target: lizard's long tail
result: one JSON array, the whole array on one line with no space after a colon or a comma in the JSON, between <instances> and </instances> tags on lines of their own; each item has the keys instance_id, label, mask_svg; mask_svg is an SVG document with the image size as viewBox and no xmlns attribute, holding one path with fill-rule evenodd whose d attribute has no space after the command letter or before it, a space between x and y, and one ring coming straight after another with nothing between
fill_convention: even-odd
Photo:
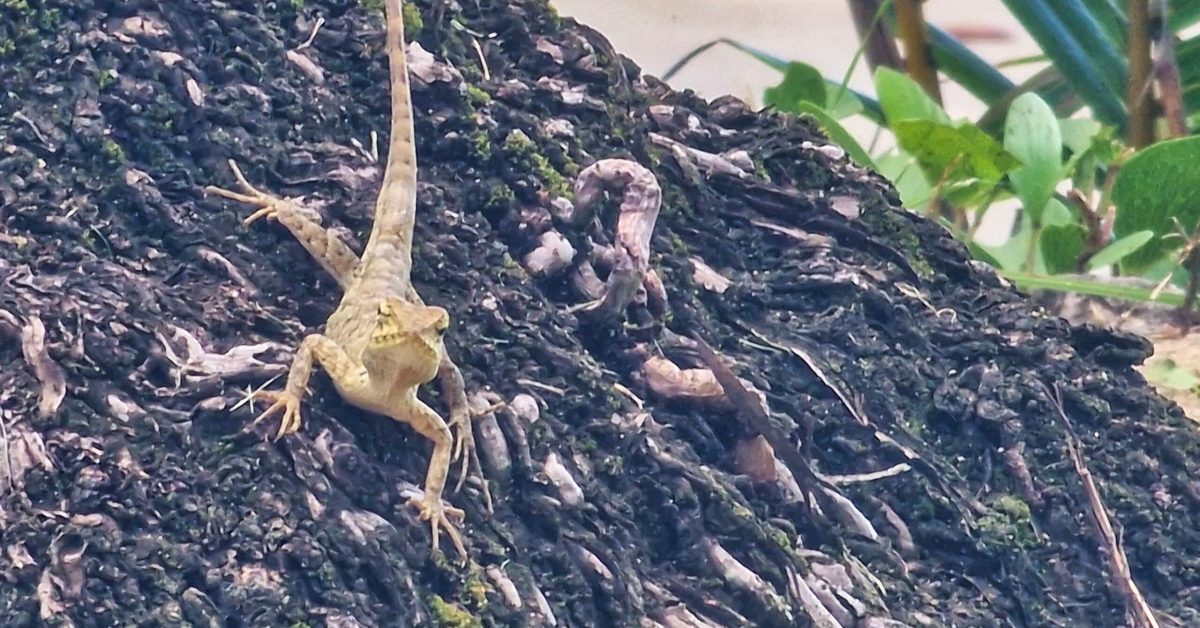
<instances>
[{"instance_id":1,"label":"lizard's long tail","mask_svg":"<svg viewBox=\"0 0 1200 628\"><path fill-rule=\"evenodd\" d=\"M391 101L391 117L389 158L385 175L385 188L391 183L402 183L411 191L416 183L416 162L413 113L404 43L404 30L402 0L388 0L386 6L387 49L389 58Z\"/></svg>"},{"instance_id":2,"label":"lizard's long tail","mask_svg":"<svg viewBox=\"0 0 1200 628\"><path fill-rule=\"evenodd\" d=\"M407 285L411 260L411 247L415 209L417 170L412 105L405 51L402 0L386 0L386 44L389 60L391 103L390 141L383 181L376 203L373 226L369 243L363 257L364 270L371 274L386 274L403 285ZM371 268L381 263L399 268Z\"/></svg>"}]
</instances>

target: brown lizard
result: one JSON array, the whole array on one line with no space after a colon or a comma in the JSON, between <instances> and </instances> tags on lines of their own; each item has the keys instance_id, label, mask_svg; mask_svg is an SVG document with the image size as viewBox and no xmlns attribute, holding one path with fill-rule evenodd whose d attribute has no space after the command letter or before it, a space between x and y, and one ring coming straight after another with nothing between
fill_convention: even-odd
<instances>
[{"instance_id":1,"label":"brown lizard","mask_svg":"<svg viewBox=\"0 0 1200 628\"><path fill-rule=\"evenodd\" d=\"M438 547L439 529L444 528L461 556L467 556L460 535L448 516L463 519L464 511L443 505L441 499L452 458L464 457L460 485L475 451L471 422L462 375L445 350L442 337L449 324L449 314L441 307L425 305L411 284L411 249L416 209L416 157L412 107L404 42L401 0L386 0L387 48L390 68L391 122L388 159L375 209L373 227L361 259L335 234L322 226L316 213L292 200L263 193L249 183L231 159L229 164L244 194L208 185L205 191L259 207L243 221L246 226L262 218L280 222L338 282L345 293L322 333L307 335L298 348L283 391L259 391L255 396L273 402L254 422L283 411L277 439L300 429L300 403L316 360L325 369L341 396L353 405L408 424L434 444L422 498L412 498L423 520L431 521L433 549ZM438 376L451 410L449 423L416 396L417 388ZM450 427L457 429L457 439L452 436Z\"/></svg>"}]
</instances>

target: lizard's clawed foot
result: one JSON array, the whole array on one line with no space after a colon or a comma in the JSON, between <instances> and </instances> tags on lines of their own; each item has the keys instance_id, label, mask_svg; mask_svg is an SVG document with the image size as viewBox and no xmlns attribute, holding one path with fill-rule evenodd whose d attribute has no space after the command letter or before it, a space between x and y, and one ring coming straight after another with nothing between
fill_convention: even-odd
<instances>
[{"instance_id":1,"label":"lizard's clawed foot","mask_svg":"<svg viewBox=\"0 0 1200 628\"><path fill-rule=\"evenodd\" d=\"M247 180L235 162L231 159L228 163L234 175L244 192L241 193L210 185L205 187L205 192L215 194L222 197L260 207L241 222L245 225L249 225L261 218L274 219L283 207L289 205L291 201L260 191Z\"/></svg>"},{"instance_id":2,"label":"lizard's clawed foot","mask_svg":"<svg viewBox=\"0 0 1200 628\"><path fill-rule=\"evenodd\" d=\"M459 491L464 483L472 465L480 472L480 478L486 509L489 514L493 512L493 505L487 480L482 471L473 433L473 421L476 417L483 416L504 408L507 404L501 400L484 408L472 409L452 426L455 432L454 439L454 447L451 459L452 463L461 459L459 476L454 489L455 494Z\"/></svg>"},{"instance_id":3,"label":"lizard's clawed foot","mask_svg":"<svg viewBox=\"0 0 1200 628\"><path fill-rule=\"evenodd\" d=\"M255 425L279 411L283 411L280 427L275 437L276 441L289 434L297 432L301 425L300 407L301 401L299 396L284 389L283 391L259 391L254 394L255 398L270 402L272 404L253 421Z\"/></svg>"},{"instance_id":4,"label":"lizard's clawed foot","mask_svg":"<svg viewBox=\"0 0 1200 628\"><path fill-rule=\"evenodd\" d=\"M431 522L432 548L436 551L439 547L439 530L444 528L454 545L460 556L465 560L468 555L456 525L448 518L452 516L461 521L466 517L464 511L456 508L444 506L439 498L427 495L423 497L414 497L409 500L409 504L417 507L421 520Z\"/></svg>"},{"instance_id":5,"label":"lizard's clawed foot","mask_svg":"<svg viewBox=\"0 0 1200 628\"><path fill-rule=\"evenodd\" d=\"M460 490L468 473L470 463L475 452L475 444L471 422L470 418L454 426L454 447L451 459L451 463L461 460L460 473L454 491Z\"/></svg>"}]
</instances>

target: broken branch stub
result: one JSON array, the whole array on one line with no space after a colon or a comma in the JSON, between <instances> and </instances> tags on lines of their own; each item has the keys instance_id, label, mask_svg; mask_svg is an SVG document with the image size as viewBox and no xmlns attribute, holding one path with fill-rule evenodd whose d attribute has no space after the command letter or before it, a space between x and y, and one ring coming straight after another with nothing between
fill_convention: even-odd
<instances>
[{"instance_id":1,"label":"broken branch stub","mask_svg":"<svg viewBox=\"0 0 1200 628\"><path fill-rule=\"evenodd\" d=\"M575 202L572 210L563 214L564 223L577 228L589 222L604 191L624 189L616 227L616 246L612 252L613 262L603 295L587 309L607 319L618 318L633 299L639 286L646 289L648 305L655 314L666 312L666 294L662 283L650 265L650 243L661 206L662 190L652 171L634 161L623 159L602 159L585 168L577 177L575 188Z\"/></svg>"}]
</instances>

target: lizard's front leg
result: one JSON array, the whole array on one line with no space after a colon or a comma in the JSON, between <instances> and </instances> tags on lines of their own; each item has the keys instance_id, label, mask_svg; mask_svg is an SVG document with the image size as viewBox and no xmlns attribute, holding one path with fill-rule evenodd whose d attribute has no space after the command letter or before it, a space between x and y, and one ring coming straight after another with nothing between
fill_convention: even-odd
<instances>
[{"instance_id":1,"label":"lizard's front leg","mask_svg":"<svg viewBox=\"0 0 1200 628\"><path fill-rule=\"evenodd\" d=\"M243 220L243 224L248 225L262 218L279 221L339 284L345 289L360 258L335 233L321 225L316 212L300 205L291 199L278 197L261 191L249 183L233 160L228 160L229 165L243 192L237 192L214 186L206 186L204 191L229 199L257 206L257 210Z\"/></svg>"},{"instance_id":2,"label":"lizard's front leg","mask_svg":"<svg viewBox=\"0 0 1200 628\"><path fill-rule=\"evenodd\" d=\"M333 340L321 334L312 334L305 337L298 348L290 369L286 386L283 391L261 391L254 396L272 401L271 405L254 420L256 424L283 409L283 414L276 440L299 429L301 424L300 405L313 369L314 359L323 366L339 390L345 395L365 390L369 381L368 370L361 364L353 359Z\"/></svg>"},{"instance_id":3,"label":"lizard's front leg","mask_svg":"<svg viewBox=\"0 0 1200 628\"><path fill-rule=\"evenodd\" d=\"M480 464L473 434L473 421L476 416L481 416L497 409L503 405L493 406L479 413L470 408L465 389L465 383L460 370L445 352L440 362L437 376L443 396L449 408L449 426L454 432L454 445L451 461L458 461L461 457L460 474L453 491L457 493L461 488L473 464L478 471L487 512L492 513L493 504L489 486Z\"/></svg>"},{"instance_id":4,"label":"lizard's front leg","mask_svg":"<svg viewBox=\"0 0 1200 628\"><path fill-rule=\"evenodd\" d=\"M442 393L449 408L449 426L456 431L452 456L452 460L456 460L473 449L474 443L470 410L465 390L465 383L460 370L447 353L443 353L438 369L437 375ZM464 456L462 471L456 489L460 487L467 471L467 460Z\"/></svg>"},{"instance_id":5,"label":"lizard's front leg","mask_svg":"<svg viewBox=\"0 0 1200 628\"><path fill-rule=\"evenodd\" d=\"M433 443L433 450L427 472L423 498L413 498L409 501L418 507L421 519L431 522L432 548L437 551L439 543L439 529L444 528L462 557L466 558L467 554L458 530L450 520L449 514L459 518L465 517L463 511L443 506L441 499L449 469L453 439L448 426L439 414L417 398L414 390L394 418L410 425L413 429Z\"/></svg>"}]
</instances>

